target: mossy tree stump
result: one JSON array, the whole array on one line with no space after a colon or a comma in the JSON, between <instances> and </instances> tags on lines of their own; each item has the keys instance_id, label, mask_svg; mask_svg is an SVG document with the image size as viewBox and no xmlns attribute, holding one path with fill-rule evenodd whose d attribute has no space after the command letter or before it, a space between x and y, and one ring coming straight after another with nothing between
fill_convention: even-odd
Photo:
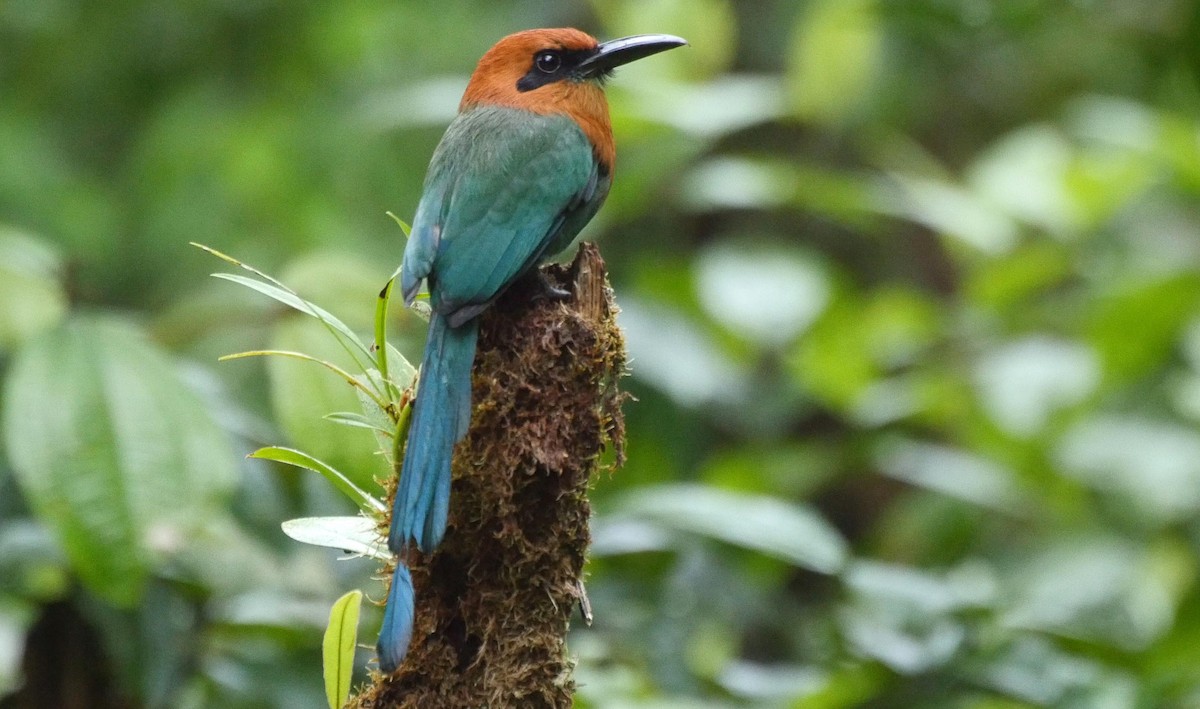
<instances>
[{"instance_id":1,"label":"mossy tree stump","mask_svg":"<svg viewBox=\"0 0 1200 709\"><path fill-rule=\"evenodd\" d=\"M448 531L439 549L427 556L411 550L409 559L416 593L416 623L410 650L402 666L391 676L373 675L373 683L350 702L349 707L570 707L574 688L565 637L573 608L583 601L582 571L589 542L589 485L607 445L615 446L618 462L622 456L623 425L617 381L625 367L624 344L614 319L616 310L601 257L593 244L582 244L572 265L544 267L549 282L573 294L565 302L537 297L522 283L512 289L484 314L473 374L473 412L470 432L455 450Z\"/></svg>"}]
</instances>

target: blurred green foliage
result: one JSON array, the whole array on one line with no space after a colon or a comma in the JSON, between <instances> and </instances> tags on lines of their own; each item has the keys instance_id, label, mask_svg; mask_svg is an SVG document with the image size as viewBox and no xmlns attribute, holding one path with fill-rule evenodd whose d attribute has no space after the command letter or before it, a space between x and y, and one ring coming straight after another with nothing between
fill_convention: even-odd
<instances>
[{"instance_id":1,"label":"blurred green foliage","mask_svg":"<svg viewBox=\"0 0 1200 709\"><path fill-rule=\"evenodd\" d=\"M384 210L412 214L428 159L477 57L501 35L530 26L576 25L602 36L671 31L693 45L622 70L609 88L620 155L613 196L585 237L599 239L616 286L633 361L627 467L596 484L595 547L588 585L597 622L572 634L582 707L1182 707L1200 704L1200 523L1200 8L1186 0L971 1L967 0L669 0L365 2L8 0L0 8L0 414L0 706L53 706L70 692L89 697L87 706L203 707L319 706L321 633L332 601L353 587L379 598L372 565L288 542L277 525L292 516L351 513L353 507L317 476L238 456L264 444L297 443L368 484L381 467L370 434L320 420L326 412L357 409L352 391L304 362L214 361L220 354L261 347L318 349L302 318L206 275L220 265L186 244L201 241L262 267L367 333L377 292L401 256L402 238ZM423 335L419 318L395 314L400 349L415 358ZM373 634L379 611L364 604L364 638Z\"/></svg>"}]
</instances>

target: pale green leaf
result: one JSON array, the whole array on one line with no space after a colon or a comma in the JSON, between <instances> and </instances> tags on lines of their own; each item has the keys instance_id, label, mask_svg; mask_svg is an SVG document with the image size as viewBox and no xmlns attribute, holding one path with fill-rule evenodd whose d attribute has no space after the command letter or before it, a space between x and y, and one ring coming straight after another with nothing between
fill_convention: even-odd
<instances>
[{"instance_id":1,"label":"pale green leaf","mask_svg":"<svg viewBox=\"0 0 1200 709\"><path fill-rule=\"evenodd\" d=\"M284 521L281 526L285 534L295 540L307 544L340 550L385 561L391 558L384 539L380 534L377 521L361 516L347 516L345 517L316 517L300 518Z\"/></svg>"},{"instance_id":2,"label":"pale green leaf","mask_svg":"<svg viewBox=\"0 0 1200 709\"><path fill-rule=\"evenodd\" d=\"M361 602L363 594L357 589L344 595L336 601L331 609L329 621L322 643L323 671L326 694L330 709L339 709L344 706L350 695L354 656Z\"/></svg>"},{"instance_id":3,"label":"pale green leaf","mask_svg":"<svg viewBox=\"0 0 1200 709\"><path fill-rule=\"evenodd\" d=\"M1103 415L1085 418L1069 428L1060 438L1055 453L1057 468L1065 474L1109 495L1126 507L1136 510L1142 520L1164 522L1192 520L1200 506L1200 435L1193 426L1148 417Z\"/></svg>"},{"instance_id":4,"label":"pale green leaf","mask_svg":"<svg viewBox=\"0 0 1200 709\"><path fill-rule=\"evenodd\" d=\"M882 472L898 480L987 508L1014 513L1023 508L1026 502L1017 485L1014 472L1002 464L978 455L946 446L909 440L888 438L882 441L876 450L876 464Z\"/></svg>"},{"instance_id":5,"label":"pale green leaf","mask_svg":"<svg viewBox=\"0 0 1200 709\"><path fill-rule=\"evenodd\" d=\"M0 226L0 350L16 345L38 332L53 326L63 318L67 309L67 296L61 282L61 259L59 254L48 244L16 231Z\"/></svg>"},{"instance_id":6,"label":"pale green leaf","mask_svg":"<svg viewBox=\"0 0 1200 709\"><path fill-rule=\"evenodd\" d=\"M990 256L1000 256L1013 250L1018 243L1019 230L1016 221L994 204L971 191L950 182L909 175L892 175L895 184L882 185L879 194L879 208L882 212L910 219L948 237Z\"/></svg>"},{"instance_id":7,"label":"pale green leaf","mask_svg":"<svg viewBox=\"0 0 1200 709\"><path fill-rule=\"evenodd\" d=\"M696 295L701 304L713 318L732 331L751 341L773 346L783 346L811 326L830 300L831 287L826 269L812 257L798 251L738 242L723 242L703 251L696 263Z\"/></svg>"},{"instance_id":8,"label":"pale green leaf","mask_svg":"<svg viewBox=\"0 0 1200 709\"><path fill-rule=\"evenodd\" d=\"M1196 560L1188 548L1172 540L1149 546L1100 532L1089 535L1054 539L1043 549L1033 550L1005 574L1007 608L1003 622L1010 627L1028 628L1101 642L1134 653L1143 651L1174 627L1180 601L1190 592L1196 572Z\"/></svg>"},{"instance_id":9,"label":"pale green leaf","mask_svg":"<svg viewBox=\"0 0 1200 709\"><path fill-rule=\"evenodd\" d=\"M879 63L882 41L881 23L874 0L820 0L808 4L795 36L788 75L794 106L801 116L824 122L840 122L869 95Z\"/></svg>"},{"instance_id":10,"label":"pale green leaf","mask_svg":"<svg viewBox=\"0 0 1200 709\"><path fill-rule=\"evenodd\" d=\"M0 695L7 695L22 685L22 661L25 654L26 640L29 629L37 619L36 606L0 596Z\"/></svg>"},{"instance_id":11,"label":"pale green leaf","mask_svg":"<svg viewBox=\"0 0 1200 709\"><path fill-rule=\"evenodd\" d=\"M679 484L651 487L638 490L622 500L615 516L645 519L674 530L704 535L741 547L753 550L822 573L836 573L844 565L848 552L847 544L840 534L814 510L809 507L766 496L746 495L698 485Z\"/></svg>"},{"instance_id":12,"label":"pale green leaf","mask_svg":"<svg viewBox=\"0 0 1200 709\"><path fill-rule=\"evenodd\" d=\"M1067 178L1073 158L1070 144L1060 132L1048 125L1035 125L1020 129L1004 137L974 161L967 176L968 185L989 202L998 206L1011 216L1061 238L1074 235L1081 224L1082 208L1073 203L1068 189Z\"/></svg>"},{"instance_id":13,"label":"pale green leaf","mask_svg":"<svg viewBox=\"0 0 1200 709\"><path fill-rule=\"evenodd\" d=\"M1098 358L1092 349L1079 343L1043 334L1028 336L1014 342L994 346L977 364L974 378L981 402L995 423L1010 434L1023 438L1031 438L1041 433L1058 410L1078 404L1091 394L1099 382L1101 374Z\"/></svg>"},{"instance_id":14,"label":"pale green leaf","mask_svg":"<svg viewBox=\"0 0 1200 709\"><path fill-rule=\"evenodd\" d=\"M630 299L624 299L618 321L625 334L632 361L636 362L635 376L651 383L684 406L736 400L744 396L749 385L748 373L721 350L710 334L691 319L674 310L657 304Z\"/></svg>"},{"instance_id":15,"label":"pale green leaf","mask_svg":"<svg viewBox=\"0 0 1200 709\"><path fill-rule=\"evenodd\" d=\"M711 140L779 119L787 114L784 86L778 76L768 75L722 76L702 83L655 83L642 86L621 84L621 90L612 95L614 123L631 122L631 129L641 127L634 137L654 140L654 153L646 157L647 162L660 168L651 173L658 179L666 177L659 171L668 170L677 179L678 170L693 162L689 159L699 143L692 141L676 143L677 137L668 132L649 132L648 125L667 125L694 138ZM673 110L663 112L662 105L671 105ZM671 141L667 147L660 144L665 141Z\"/></svg>"},{"instance_id":16,"label":"pale green leaf","mask_svg":"<svg viewBox=\"0 0 1200 709\"><path fill-rule=\"evenodd\" d=\"M404 389L414 384L419 370L388 341L387 346L390 368L390 374L389 378L397 387Z\"/></svg>"}]
</instances>

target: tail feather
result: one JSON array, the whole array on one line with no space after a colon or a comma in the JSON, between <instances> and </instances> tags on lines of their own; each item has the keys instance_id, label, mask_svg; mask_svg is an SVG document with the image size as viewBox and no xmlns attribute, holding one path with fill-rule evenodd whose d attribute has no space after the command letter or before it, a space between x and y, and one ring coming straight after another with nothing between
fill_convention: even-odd
<instances>
[{"instance_id":1,"label":"tail feather","mask_svg":"<svg viewBox=\"0 0 1200 709\"><path fill-rule=\"evenodd\" d=\"M471 372L478 334L478 323L474 319L456 328L450 327L445 316L435 313L431 319L409 434L394 504L388 546L398 554L412 541L424 552L432 551L440 543L447 523L451 473L451 459L454 446L466 433L470 419Z\"/></svg>"},{"instance_id":2,"label":"tail feather","mask_svg":"<svg viewBox=\"0 0 1200 709\"><path fill-rule=\"evenodd\" d=\"M376 648L381 670L386 673L392 673L403 661L410 643L414 620L414 594L411 576L406 566L400 561L395 569L387 601L383 620Z\"/></svg>"},{"instance_id":3,"label":"tail feather","mask_svg":"<svg viewBox=\"0 0 1200 709\"><path fill-rule=\"evenodd\" d=\"M412 636L415 603L411 576L403 560L405 550L412 541L423 552L432 551L441 541L447 524L451 477L451 459L454 446L466 433L469 426L471 403L471 373L478 333L478 322L473 320L453 329L445 317L435 312L431 320L409 432L393 507L388 547L400 557L395 570L377 645L380 669L389 674L401 665Z\"/></svg>"}]
</instances>

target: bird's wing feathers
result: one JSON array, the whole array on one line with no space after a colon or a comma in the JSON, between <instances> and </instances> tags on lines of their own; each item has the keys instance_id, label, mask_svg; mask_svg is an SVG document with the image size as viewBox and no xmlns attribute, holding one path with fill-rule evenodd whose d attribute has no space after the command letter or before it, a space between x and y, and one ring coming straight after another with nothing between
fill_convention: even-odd
<instances>
[{"instance_id":1,"label":"bird's wing feathers","mask_svg":"<svg viewBox=\"0 0 1200 709\"><path fill-rule=\"evenodd\" d=\"M541 116L511 109L480 108L458 116L435 153L406 252L401 284L407 298L414 294L422 278L429 278L434 308L449 315L461 310L478 311L545 255L551 244L563 249L586 220L572 217L595 211L598 169L588 140L572 120L563 116Z\"/></svg>"},{"instance_id":2,"label":"bird's wing feathers","mask_svg":"<svg viewBox=\"0 0 1200 709\"><path fill-rule=\"evenodd\" d=\"M411 304L417 293L423 280L430 275L440 239L441 210L444 203L445 184L434 185L426 184L426 191L419 204L410 232L401 267L401 289L406 303Z\"/></svg>"}]
</instances>

